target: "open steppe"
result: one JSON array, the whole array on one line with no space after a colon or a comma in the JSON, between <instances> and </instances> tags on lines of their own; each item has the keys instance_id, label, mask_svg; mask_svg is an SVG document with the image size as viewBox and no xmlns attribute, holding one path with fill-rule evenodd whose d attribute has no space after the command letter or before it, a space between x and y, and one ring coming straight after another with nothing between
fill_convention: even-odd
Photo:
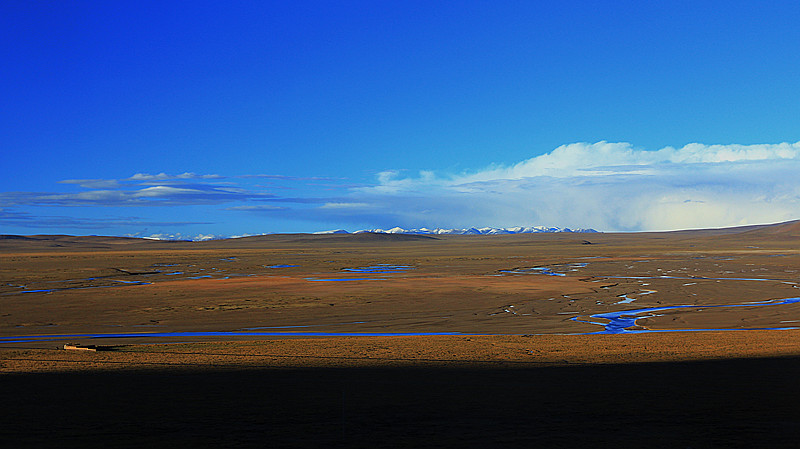
<instances>
[{"instance_id":1,"label":"open steppe","mask_svg":"<svg viewBox=\"0 0 800 449\"><path fill-rule=\"evenodd\" d=\"M753 229L637 234L542 234L483 236L341 235L276 235L207 242L170 242L92 237L57 237L7 238L1 239L0 294L3 303L0 325L0 337L84 334L198 332L230 332L283 331L382 333L413 332L453 332L473 334L534 334L602 332L605 318L590 315L655 307L686 305L694 307L659 311L639 318L639 329L663 330L791 327L800 320L800 304L741 307L721 307L800 296L800 242L797 222ZM168 337L114 338L115 343L169 341ZM69 342L108 342L97 338L68 337Z\"/></svg>"},{"instance_id":2,"label":"open steppe","mask_svg":"<svg viewBox=\"0 0 800 449\"><path fill-rule=\"evenodd\" d=\"M18 447L79 447L107 445L125 447L186 445L284 447L485 447L490 446L561 447L795 447L800 436L800 387L800 301L800 222L768 226L661 233L609 234L535 234L486 236L336 235L275 235L206 242L169 242L99 237L39 236L0 238L0 391L4 397L2 438ZM66 343L100 346L107 351L83 352L57 350Z\"/></svg>"}]
</instances>

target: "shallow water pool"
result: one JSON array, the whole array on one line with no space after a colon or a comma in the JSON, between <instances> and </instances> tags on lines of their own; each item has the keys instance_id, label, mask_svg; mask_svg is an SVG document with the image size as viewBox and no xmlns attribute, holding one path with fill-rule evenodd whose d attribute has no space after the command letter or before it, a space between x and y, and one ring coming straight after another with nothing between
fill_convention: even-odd
<instances>
[{"instance_id":1,"label":"shallow water pool","mask_svg":"<svg viewBox=\"0 0 800 449\"><path fill-rule=\"evenodd\" d=\"M280 331L256 332L217 331L213 332L146 332L124 333L103 333L67 334L0 337L0 344L74 339L83 338L95 339L104 338L157 338L180 337L285 337L289 336L302 337L340 337L345 336L349 337L368 336L431 336L464 335L458 332L302 332Z\"/></svg>"},{"instance_id":2,"label":"shallow water pool","mask_svg":"<svg viewBox=\"0 0 800 449\"><path fill-rule=\"evenodd\" d=\"M798 329L794 327L757 328L749 329L683 329L661 330L637 329L628 329L637 326L636 321L640 319L658 316L652 313L669 310L694 308L699 309L730 307L750 307L771 306L800 303L800 297L736 304L712 305L682 305L655 307L602 313L590 315L590 318L608 319L608 323L597 322L581 319L579 315L570 319L574 321L603 326L603 331L592 332L588 334L609 334L632 333L665 332L676 332L722 330L771 330Z\"/></svg>"}]
</instances>

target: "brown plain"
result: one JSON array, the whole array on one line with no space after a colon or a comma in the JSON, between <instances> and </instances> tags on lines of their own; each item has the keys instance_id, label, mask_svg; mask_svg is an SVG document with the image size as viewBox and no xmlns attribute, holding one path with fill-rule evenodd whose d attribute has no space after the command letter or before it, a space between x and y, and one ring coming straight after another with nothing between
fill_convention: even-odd
<instances>
[{"instance_id":1,"label":"brown plain","mask_svg":"<svg viewBox=\"0 0 800 449\"><path fill-rule=\"evenodd\" d=\"M81 447L106 445L124 447L187 445L243 447L795 447L800 431L797 378L800 374L800 330L586 335L603 327L575 321L597 313L674 305L696 305L637 320L640 330L737 329L793 327L800 323L800 304L705 308L800 296L800 224L792 222L771 226L662 233L608 234L538 234L495 236L322 235L277 235L208 242L166 242L96 237L40 236L0 238L0 338L20 337L20 343L0 343L0 388L5 400L1 437L19 447ZM361 333L458 332L463 335L391 337L251 337L212 337L60 338L55 335L161 332L237 331L255 328ZM403 265L413 269L387 274L352 273L344 269L378 265ZM64 344L98 344L110 350L93 352L56 350ZM566 276L537 275L535 268L547 267ZM338 278L383 278L378 281L323 281ZM125 285L117 281L143 281L148 285ZM54 336L26 342L24 336Z\"/></svg>"}]
</instances>

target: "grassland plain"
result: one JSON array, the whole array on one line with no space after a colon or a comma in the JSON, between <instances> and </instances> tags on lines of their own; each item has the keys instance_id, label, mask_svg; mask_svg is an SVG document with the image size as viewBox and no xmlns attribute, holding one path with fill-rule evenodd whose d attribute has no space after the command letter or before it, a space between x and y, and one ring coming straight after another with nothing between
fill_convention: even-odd
<instances>
[{"instance_id":1,"label":"grassland plain","mask_svg":"<svg viewBox=\"0 0 800 449\"><path fill-rule=\"evenodd\" d=\"M95 237L39 236L0 238L0 389L4 398L2 439L19 447L155 446L362 447L796 447L799 435L800 330L745 330L795 327L800 321L800 304L774 301L800 296L800 235L797 222L771 226L667 233L474 236L339 235L278 235L209 242L165 242ZM622 334L604 334L620 310L630 321ZM65 343L101 345L98 352L58 350Z\"/></svg>"}]
</instances>

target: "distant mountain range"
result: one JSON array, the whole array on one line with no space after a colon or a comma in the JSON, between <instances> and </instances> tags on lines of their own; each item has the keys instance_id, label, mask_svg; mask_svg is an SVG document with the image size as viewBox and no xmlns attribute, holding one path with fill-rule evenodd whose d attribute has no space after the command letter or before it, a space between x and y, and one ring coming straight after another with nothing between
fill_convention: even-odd
<instances>
[{"instance_id":1,"label":"distant mountain range","mask_svg":"<svg viewBox=\"0 0 800 449\"><path fill-rule=\"evenodd\" d=\"M426 228L412 229L404 229L399 227L395 227L390 229L372 229L355 231L351 234L371 233L394 234L428 234L441 235L445 234L450 235L491 235L514 234L541 233L598 233L593 229L576 229L538 226L524 227L519 227L499 228L491 227L455 229L446 229L440 228L430 229ZM350 234L350 232L342 229L316 232L313 234Z\"/></svg>"}]
</instances>

